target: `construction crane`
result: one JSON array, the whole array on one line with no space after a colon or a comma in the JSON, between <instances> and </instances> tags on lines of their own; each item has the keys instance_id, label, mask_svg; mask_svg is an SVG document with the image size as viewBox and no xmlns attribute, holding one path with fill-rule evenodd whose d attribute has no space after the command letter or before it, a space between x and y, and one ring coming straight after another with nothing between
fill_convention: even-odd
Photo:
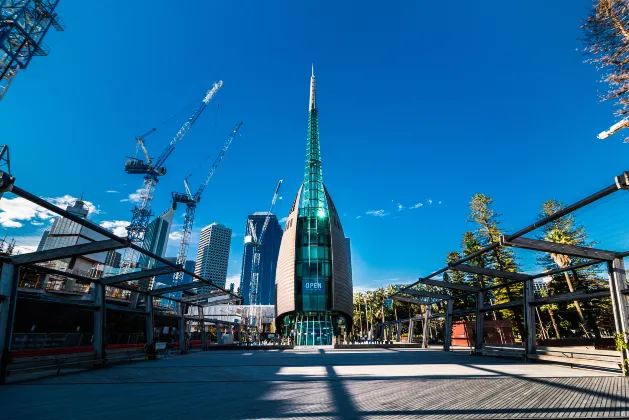
<instances>
[{"instance_id":1,"label":"construction crane","mask_svg":"<svg viewBox=\"0 0 629 420\"><path fill-rule=\"evenodd\" d=\"M132 219L130 224L127 228L129 241L137 245L142 245L149 224L149 220L152 215L151 208L155 187L160 176L166 175L165 162L188 132L216 93L222 87L223 82L219 81L207 92L200 105L181 128L155 162L149 157L144 138L152 133L155 129L149 131L136 139L146 158L146 162L141 159L129 158L125 164L125 171L130 174L144 174L143 185L139 195L139 201L132 210ZM125 274L131 271L139 256L139 252L131 248L127 248L123 257L120 273Z\"/></svg>"},{"instance_id":2,"label":"construction crane","mask_svg":"<svg viewBox=\"0 0 629 420\"><path fill-rule=\"evenodd\" d=\"M3 196L4 192L10 191L14 183L15 179L11 174L10 158L8 145L3 145L5 146L0 146L0 199Z\"/></svg>"},{"instance_id":3,"label":"construction crane","mask_svg":"<svg viewBox=\"0 0 629 420\"><path fill-rule=\"evenodd\" d=\"M264 221L259 237L257 236L255 227L251 218L248 221L248 231L245 237L245 244L251 244L252 248L252 260L249 295L249 305L258 305L258 291L259 279L261 272L260 262L261 256L261 248L266 230L268 226L271 214L274 206L277 200L282 182L282 180L279 180L268 212Z\"/></svg>"},{"instance_id":4,"label":"construction crane","mask_svg":"<svg viewBox=\"0 0 629 420\"><path fill-rule=\"evenodd\" d=\"M200 185L194 196L191 192L187 180L191 174L184 180L185 193L172 192L173 209L176 209L178 203L186 204L181 240L176 263L184 267L187 259L191 235L197 203L199 203L204 190L213 176L241 126L243 122L239 122L235 127L220 151L203 182ZM173 285L180 285L184 276L184 272L176 272L173 278ZM176 298L180 297L180 292L170 296Z\"/></svg>"},{"instance_id":5,"label":"construction crane","mask_svg":"<svg viewBox=\"0 0 629 420\"><path fill-rule=\"evenodd\" d=\"M0 100L2 99L19 70L26 69L33 56L47 56L50 49L42 42L51 25L56 31L63 31L65 26L55 11L59 0L0 0Z\"/></svg>"}]
</instances>

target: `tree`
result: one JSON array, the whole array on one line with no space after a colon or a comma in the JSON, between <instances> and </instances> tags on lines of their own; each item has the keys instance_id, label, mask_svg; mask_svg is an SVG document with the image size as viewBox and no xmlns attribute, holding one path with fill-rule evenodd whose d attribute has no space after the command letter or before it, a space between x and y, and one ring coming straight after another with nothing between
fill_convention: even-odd
<instances>
[{"instance_id":1,"label":"tree","mask_svg":"<svg viewBox=\"0 0 629 420\"><path fill-rule=\"evenodd\" d=\"M498 242L502 232L500 228L500 215L493 210L492 205L493 199L483 194L477 193L470 202L470 215L468 220L477 224L478 228L474 233L474 238L468 238L473 241L473 246L481 248L493 243ZM513 250L503 247L497 247L482 256L482 262L486 267L505 272L517 272L519 268ZM493 303L497 304L515 301L523 292L523 284L511 284L503 288L493 289L491 295ZM501 313L504 318L512 320L515 324L514 329L522 338L524 330L523 314L510 310L502 310ZM505 279L497 278L495 283L500 284L505 282Z\"/></svg>"},{"instance_id":2,"label":"tree","mask_svg":"<svg viewBox=\"0 0 629 420\"><path fill-rule=\"evenodd\" d=\"M586 232L584 227L577 224L574 214L569 214L543 226L537 238L555 243L587 247L591 247L593 243L588 241ZM573 292L579 288L596 287L595 282L588 279L596 279L596 273L590 268L581 268L563 272L562 275L553 276L553 280L558 281L562 276L569 292ZM537 261L547 270L552 270L557 268L565 268L583 261L583 259L556 253L549 253L538 256ZM540 212L537 220L543 219L563 209L563 204L556 200L550 199L542 203ZM577 299L573 302L580 325L586 334L595 326L595 322L588 322L585 318L581 303ZM554 326L556 326L556 322L549 306L548 311Z\"/></svg>"},{"instance_id":3,"label":"tree","mask_svg":"<svg viewBox=\"0 0 629 420\"><path fill-rule=\"evenodd\" d=\"M604 73L602 79L608 85L608 92L602 99L615 101L617 109L616 114L623 116L629 114L629 3L625 0L594 0L595 6L591 10L582 27L585 36L584 41L585 46L584 53L589 58L585 61L592 64Z\"/></svg>"}]
</instances>

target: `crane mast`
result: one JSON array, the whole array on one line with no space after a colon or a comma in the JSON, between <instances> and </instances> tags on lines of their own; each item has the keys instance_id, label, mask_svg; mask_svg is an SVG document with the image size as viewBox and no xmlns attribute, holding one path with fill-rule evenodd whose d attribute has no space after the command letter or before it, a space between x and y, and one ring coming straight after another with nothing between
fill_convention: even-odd
<instances>
[{"instance_id":1,"label":"crane mast","mask_svg":"<svg viewBox=\"0 0 629 420\"><path fill-rule=\"evenodd\" d=\"M158 177L165 175L166 171L164 165L166 160L185 136L204 110L215 94L222 87L223 82L219 81L207 92L200 105L187 120L174 137L166 148L155 162L150 159L142 138L151 133L150 131L138 139L147 160L146 162L136 158L129 158L125 164L125 171L130 174L144 174L144 180L139 196L139 201L132 210L132 219L130 224L127 228L129 240L136 245L142 245L149 224L149 220L152 215L151 208L155 187L158 181ZM139 256L139 252L131 248L127 248L123 257L120 273L125 274L131 271Z\"/></svg>"},{"instance_id":2,"label":"crane mast","mask_svg":"<svg viewBox=\"0 0 629 420\"><path fill-rule=\"evenodd\" d=\"M242 124L240 121L235 127L229 136L208 172L206 177L193 196L185 179L184 184L186 191L185 193L172 193L173 205L176 208L177 203L182 203L186 205L186 209L184 217L184 224L182 230L182 235L176 263L184 267L187 259L191 235L197 203L201 201L201 195L216 171ZM173 278L173 285L179 285L183 280L184 272L176 272ZM170 297L179 298L178 294L174 294Z\"/></svg>"},{"instance_id":3,"label":"crane mast","mask_svg":"<svg viewBox=\"0 0 629 420\"><path fill-rule=\"evenodd\" d=\"M249 305L258 305L258 291L259 279L261 272L260 262L261 256L261 248L263 241L264 235L267 229L271 214L278 197L280 188L283 180L279 180L269 210L267 214L261 231L259 237L256 237L255 228L250 218L249 221L249 229L252 240L251 242L252 246L252 254L253 252L252 260L250 284L249 295Z\"/></svg>"}]
</instances>

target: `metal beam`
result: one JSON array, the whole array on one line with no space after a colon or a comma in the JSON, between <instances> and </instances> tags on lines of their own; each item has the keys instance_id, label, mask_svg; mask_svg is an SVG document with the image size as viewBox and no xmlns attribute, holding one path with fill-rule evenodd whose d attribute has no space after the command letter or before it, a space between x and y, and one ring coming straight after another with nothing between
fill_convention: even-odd
<instances>
[{"instance_id":1,"label":"metal beam","mask_svg":"<svg viewBox=\"0 0 629 420\"><path fill-rule=\"evenodd\" d=\"M627 186L629 178L627 172L624 173L616 177L615 176L614 184L587 197L550 215L534 223L507 237L508 241L518 238L549 223L575 211L585 206L619 190Z\"/></svg>"},{"instance_id":2,"label":"metal beam","mask_svg":"<svg viewBox=\"0 0 629 420\"><path fill-rule=\"evenodd\" d=\"M494 305L488 306L484 306L479 310L482 312L488 312L498 310L508 309L518 307L523 307L523 302L522 300L518 300L516 301L508 302L501 304Z\"/></svg>"},{"instance_id":3,"label":"metal beam","mask_svg":"<svg viewBox=\"0 0 629 420\"><path fill-rule=\"evenodd\" d=\"M476 312L476 309L472 308L473 309L465 309L453 311L452 315L455 316L459 316L464 315L471 314Z\"/></svg>"},{"instance_id":4,"label":"metal beam","mask_svg":"<svg viewBox=\"0 0 629 420\"><path fill-rule=\"evenodd\" d=\"M16 256L12 258L12 263L16 265L31 264L80 256L95 253L108 251L118 249L127 246L126 244L122 244L118 241L110 239L106 240L59 248L30 253Z\"/></svg>"},{"instance_id":5,"label":"metal beam","mask_svg":"<svg viewBox=\"0 0 629 420\"><path fill-rule=\"evenodd\" d=\"M241 301L243 299L237 298L232 298L230 299L223 299L215 301L201 303L199 304L203 307L215 306L222 305L230 303L237 303Z\"/></svg>"},{"instance_id":6,"label":"metal beam","mask_svg":"<svg viewBox=\"0 0 629 420\"><path fill-rule=\"evenodd\" d=\"M502 245L506 246L539 251L559 254L591 259L595 259L605 261L610 261L616 258L617 254L616 252L597 249L573 245L555 243L553 242L524 238L507 239L506 237L502 236L500 240Z\"/></svg>"},{"instance_id":7,"label":"metal beam","mask_svg":"<svg viewBox=\"0 0 629 420\"><path fill-rule=\"evenodd\" d=\"M444 294L440 294L436 293L420 291L418 290L411 289L404 292L407 294L418 296L420 296L437 299L444 300L452 299L452 296Z\"/></svg>"},{"instance_id":8,"label":"metal beam","mask_svg":"<svg viewBox=\"0 0 629 420\"><path fill-rule=\"evenodd\" d=\"M422 305L431 305L432 303L433 302L420 300L410 298L406 298L397 296L393 296L392 299L408 303Z\"/></svg>"},{"instance_id":9,"label":"metal beam","mask_svg":"<svg viewBox=\"0 0 629 420\"><path fill-rule=\"evenodd\" d=\"M442 287L455 290L460 290L470 292L477 292L481 290L480 288L463 284L453 283L436 280L426 279L420 279L418 283L423 284L435 286Z\"/></svg>"},{"instance_id":10,"label":"metal beam","mask_svg":"<svg viewBox=\"0 0 629 420\"><path fill-rule=\"evenodd\" d=\"M610 297L610 289L602 289L604 290L579 291L550 296L533 300L530 304L535 306L544 305L550 303L554 303L568 301L588 299L604 297Z\"/></svg>"},{"instance_id":11,"label":"metal beam","mask_svg":"<svg viewBox=\"0 0 629 420\"><path fill-rule=\"evenodd\" d=\"M599 260L589 260L581 263L575 264L564 268L560 268L543 272L538 274L532 275L531 276L532 279L541 278L552 275L556 274L560 274L567 271L575 270L581 268L588 267L594 265L600 264L602 262Z\"/></svg>"},{"instance_id":12,"label":"metal beam","mask_svg":"<svg viewBox=\"0 0 629 420\"><path fill-rule=\"evenodd\" d=\"M194 281L189 283L163 288L155 289L149 291L149 296L157 296L165 294L193 289L202 288L209 285L199 281Z\"/></svg>"},{"instance_id":13,"label":"metal beam","mask_svg":"<svg viewBox=\"0 0 629 420\"><path fill-rule=\"evenodd\" d=\"M513 280L521 281L525 281L531 278L527 275L518 273L510 272L506 272L489 268L480 267L472 266L464 264L460 264L455 266L451 264L449 267L451 270L482 275L491 277L495 277Z\"/></svg>"},{"instance_id":14,"label":"metal beam","mask_svg":"<svg viewBox=\"0 0 629 420\"><path fill-rule=\"evenodd\" d=\"M100 279L100 283L104 285L113 285L117 283L123 283L129 281L139 280L165 274L171 274L180 271L180 269L168 266L163 266L151 269L132 272L125 274L107 277Z\"/></svg>"},{"instance_id":15,"label":"metal beam","mask_svg":"<svg viewBox=\"0 0 629 420\"><path fill-rule=\"evenodd\" d=\"M54 269L48 267L36 265L28 265L22 267L22 271L35 271L42 274L50 274L57 275L78 280L86 282L99 283L101 279L88 277L70 272Z\"/></svg>"}]
</instances>

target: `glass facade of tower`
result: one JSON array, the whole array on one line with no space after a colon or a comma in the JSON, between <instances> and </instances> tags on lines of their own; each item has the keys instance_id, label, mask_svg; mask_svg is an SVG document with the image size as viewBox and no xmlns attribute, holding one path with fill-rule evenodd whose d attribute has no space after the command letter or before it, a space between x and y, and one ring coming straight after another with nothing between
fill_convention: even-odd
<instances>
[{"instance_id":1,"label":"glass facade of tower","mask_svg":"<svg viewBox=\"0 0 629 420\"><path fill-rule=\"evenodd\" d=\"M305 170L303 187L296 231L300 233L296 239L295 274L295 283L296 311L298 315L295 321L297 345L327 345L332 344L333 329L331 312L332 304L331 300L332 280L331 242L328 212L323 185L320 145L318 127L318 113L314 96L314 75L311 81L311 100L309 112Z\"/></svg>"},{"instance_id":2,"label":"glass facade of tower","mask_svg":"<svg viewBox=\"0 0 629 420\"><path fill-rule=\"evenodd\" d=\"M334 336L343 335L351 325L352 304L351 299L351 272L346 241L335 207L323 184L321 155L318 124L318 110L316 104L316 86L314 71L311 79L305 166L303 183L287 218L278 260L277 291L277 327L285 337L291 337L298 346L332 345Z\"/></svg>"}]
</instances>

